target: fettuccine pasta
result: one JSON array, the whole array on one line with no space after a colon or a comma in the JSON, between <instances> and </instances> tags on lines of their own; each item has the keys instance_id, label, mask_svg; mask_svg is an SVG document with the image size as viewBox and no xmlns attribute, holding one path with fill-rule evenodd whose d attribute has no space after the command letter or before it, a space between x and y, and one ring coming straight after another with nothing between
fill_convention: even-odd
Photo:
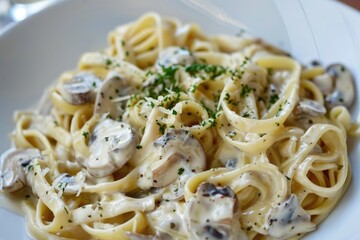
<instances>
[{"instance_id":1,"label":"fettuccine pasta","mask_svg":"<svg viewBox=\"0 0 360 240\"><path fill-rule=\"evenodd\" d=\"M11 136L13 147L1 156L1 188L9 198L16 196L22 203L28 229L35 239L298 239L315 229L335 207L348 186L351 175L346 142L347 135L359 135L357 125L353 123L348 109L354 98L354 89L351 75L344 65L335 64L325 68L317 64L303 66L285 52L255 38L245 36L239 37L224 35L206 36L196 24L183 24L176 19L162 17L154 13L148 13L133 22L118 27L109 33L109 45L102 51L83 53L76 68L61 75L54 86L46 91L38 109L29 111L18 111L15 115L15 128Z\"/></svg>"}]
</instances>

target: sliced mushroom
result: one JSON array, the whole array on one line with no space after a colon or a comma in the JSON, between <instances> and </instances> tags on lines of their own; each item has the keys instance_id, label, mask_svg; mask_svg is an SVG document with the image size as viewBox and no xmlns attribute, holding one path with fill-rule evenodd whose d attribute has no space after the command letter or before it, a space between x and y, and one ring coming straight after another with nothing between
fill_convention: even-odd
<instances>
[{"instance_id":1,"label":"sliced mushroom","mask_svg":"<svg viewBox=\"0 0 360 240\"><path fill-rule=\"evenodd\" d=\"M110 72L106 78L97 94L96 99L94 113L97 114L109 114L110 118L117 119L123 115L126 104L126 101L116 101L115 102L116 98L123 97L128 95L132 92L132 88L125 77L115 72Z\"/></svg>"},{"instance_id":2,"label":"sliced mushroom","mask_svg":"<svg viewBox=\"0 0 360 240\"><path fill-rule=\"evenodd\" d=\"M80 105L93 102L95 101L96 92L98 88L103 82L95 75L91 73L87 72L83 72L76 75L69 80L61 84L59 90L64 99L69 103L75 105Z\"/></svg>"},{"instance_id":3,"label":"sliced mushroom","mask_svg":"<svg viewBox=\"0 0 360 240\"><path fill-rule=\"evenodd\" d=\"M150 226L156 226L156 228L152 230L156 232L156 236L159 239L183 239L186 235L187 230L186 229L186 224L183 217L184 207L183 209L183 204L177 201L171 201L169 202L162 202L161 205L154 210L148 213L147 218Z\"/></svg>"},{"instance_id":4,"label":"sliced mushroom","mask_svg":"<svg viewBox=\"0 0 360 240\"><path fill-rule=\"evenodd\" d=\"M91 154L88 160L83 163L85 165L89 173L95 177L103 177L111 174L124 165L134 154L138 141L138 137L134 129L128 124L115 121L111 119L105 119L98 124L95 128L92 137L92 141L90 147Z\"/></svg>"},{"instance_id":5,"label":"sliced mushroom","mask_svg":"<svg viewBox=\"0 0 360 240\"><path fill-rule=\"evenodd\" d=\"M324 74L317 76L313 79L314 83L318 86L321 92L325 95L327 95L331 93L333 89L334 82L333 77L328 74L329 73L324 73Z\"/></svg>"},{"instance_id":6,"label":"sliced mushroom","mask_svg":"<svg viewBox=\"0 0 360 240\"><path fill-rule=\"evenodd\" d=\"M315 230L316 225L311 222L311 217L300 205L298 199L296 195L292 194L287 200L272 209L267 216L268 222L265 227L268 231L269 235L277 239L287 239L292 237L300 233L304 233L309 232Z\"/></svg>"},{"instance_id":7,"label":"sliced mushroom","mask_svg":"<svg viewBox=\"0 0 360 240\"><path fill-rule=\"evenodd\" d=\"M158 59L156 63L156 67L160 70L164 67L168 67L172 65L187 65L192 64L197 60L189 50L185 48L175 47L169 47L167 48L162 50L159 55Z\"/></svg>"},{"instance_id":8,"label":"sliced mushroom","mask_svg":"<svg viewBox=\"0 0 360 240\"><path fill-rule=\"evenodd\" d=\"M332 64L326 69L326 73L318 77L314 78L314 82L320 89L325 96L326 104L328 108L332 108L336 106L342 105L348 107L350 107L354 100L355 91L354 88L354 81L352 76L350 72L344 65L340 64Z\"/></svg>"},{"instance_id":9,"label":"sliced mushroom","mask_svg":"<svg viewBox=\"0 0 360 240\"><path fill-rule=\"evenodd\" d=\"M83 172L79 172L76 176L72 176L66 173L60 175L54 179L53 184L54 188L59 192L60 190L62 193L69 194L77 194L81 189L81 187L85 180L85 175Z\"/></svg>"},{"instance_id":10,"label":"sliced mushroom","mask_svg":"<svg viewBox=\"0 0 360 240\"><path fill-rule=\"evenodd\" d=\"M139 186L144 189L148 189L154 187L162 188L174 182L181 174L193 173L203 171L205 167L206 156L201 145L192 135L189 131L177 129L170 129L162 136L155 141L153 145L154 146L154 150L147 163L140 168L141 177L139 181Z\"/></svg>"},{"instance_id":11,"label":"sliced mushroom","mask_svg":"<svg viewBox=\"0 0 360 240\"><path fill-rule=\"evenodd\" d=\"M211 240L228 239L248 239L240 226L239 219L239 202L236 195L230 187L217 187L211 183L203 183L198 188L195 197L187 204L185 212L185 218L190 239L207 239Z\"/></svg>"},{"instance_id":12,"label":"sliced mushroom","mask_svg":"<svg viewBox=\"0 0 360 240\"><path fill-rule=\"evenodd\" d=\"M0 170L0 190L4 190L8 192L13 192L18 190L22 188L26 185L26 175L27 169L31 164L32 161L37 158L42 158L41 154L39 150L34 148L30 148L26 149L10 149L1 155Z\"/></svg>"},{"instance_id":13,"label":"sliced mushroom","mask_svg":"<svg viewBox=\"0 0 360 240\"><path fill-rule=\"evenodd\" d=\"M296 109L296 114L299 115L306 115L311 117L315 117L322 116L326 114L326 109L323 105L316 101L308 99L304 99L299 102Z\"/></svg>"}]
</instances>

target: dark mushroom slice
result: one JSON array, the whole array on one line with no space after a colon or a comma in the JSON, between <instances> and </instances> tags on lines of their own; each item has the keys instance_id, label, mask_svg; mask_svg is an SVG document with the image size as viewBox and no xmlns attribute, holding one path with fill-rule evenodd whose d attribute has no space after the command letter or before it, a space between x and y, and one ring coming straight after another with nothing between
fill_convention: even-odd
<instances>
[{"instance_id":1,"label":"dark mushroom slice","mask_svg":"<svg viewBox=\"0 0 360 240\"><path fill-rule=\"evenodd\" d=\"M94 103L97 89L101 86L102 82L97 76L91 73L87 72L83 72L76 75L68 81L62 83L59 88L61 94L65 101L73 105L81 105L89 103Z\"/></svg>"},{"instance_id":2,"label":"dark mushroom slice","mask_svg":"<svg viewBox=\"0 0 360 240\"><path fill-rule=\"evenodd\" d=\"M326 73L318 77L314 78L314 82L320 89L325 96L326 106L331 109L333 107L341 105L346 107L350 107L354 100L355 92L354 84L354 80L350 72L344 65L340 64L332 64L326 69Z\"/></svg>"},{"instance_id":3,"label":"dark mushroom slice","mask_svg":"<svg viewBox=\"0 0 360 240\"><path fill-rule=\"evenodd\" d=\"M230 239L248 239L240 227L239 218L239 202L236 195L230 187L217 187L211 183L202 183L198 188L195 197L187 203L184 217L187 224L187 231L188 229L190 239L207 239L211 240Z\"/></svg>"},{"instance_id":4,"label":"dark mushroom slice","mask_svg":"<svg viewBox=\"0 0 360 240\"><path fill-rule=\"evenodd\" d=\"M322 116L326 114L326 109L323 105L316 101L308 99L304 99L300 101L299 102L295 111L296 114L301 116L305 115L311 117L317 117Z\"/></svg>"},{"instance_id":5,"label":"dark mushroom slice","mask_svg":"<svg viewBox=\"0 0 360 240\"><path fill-rule=\"evenodd\" d=\"M118 101L117 98L127 96L132 93L133 89L127 79L123 76L115 72L110 72L103 83L97 94L95 104L94 114L108 114L113 119L119 119L119 117L123 115L124 111L125 111L126 101Z\"/></svg>"},{"instance_id":6,"label":"dark mushroom slice","mask_svg":"<svg viewBox=\"0 0 360 240\"><path fill-rule=\"evenodd\" d=\"M140 168L140 172L142 176L139 181L140 188L147 189L154 187L163 188L174 182L179 176L183 174L199 172L204 170L206 161L206 155L200 143L192 135L189 131L177 129L170 129L153 143L154 150L147 163Z\"/></svg>"},{"instance_id":7,"label":"dark mushroom slice","mask_svg":"<svg viewBox=\"0 0 360 240\"><path fill-rule=\"evenodd\" d=\"M34 148L28 148L26 149L10 149L1 155L0 166L0 189L9 192L13 192L18 190L24 187L27 183L26 174L34 159L38 158L42 158L41 154L39 150Z\"/></svg>"},{"instance_id":8,"label":"dark mushroom slice","mask_svg":"<svg viewBox=\"0 0 360 240\"><path fill-rule=\"evenodd\" d=\"M277 239L287 239L297 235L297 234L309 232L315 230L316 225L311 222L311 217L300 205L298 199L296 195L292 194L287 200L277 205L271 210L267 216L268 222L265 227L268 231L268 235Z\"/></svg>"},{"instance_id":9,"label":"dark mushroom slice","mask_svg":"<svg viewBox=\"0 0 360 240\"><path fill-rule=\"evenodd\" d=\"M95 177L103 177L111 174L128 162L134 153L139 139L134 129L129 124L115 121L111 119L105 119L96 126L92 135L93 142L91 142L90 149L91 154L89 159L85 160L84 164L91 175Z\"/></svg>"},{"instance_id":10,"label":"dark mushroom slice","mask_svg":"<svg viewBox=\"0 0 360 240\"><path fill-rule=\"evenodd\" d=\"M165 68L174 65L188 65L192 64L196 62L196 58L193 56L192 52L185 48L175 47L170 47L163 49L160 53L158 58L156 62L156 66L160 71L163 67Z\"/></svg>"}]
</instances>

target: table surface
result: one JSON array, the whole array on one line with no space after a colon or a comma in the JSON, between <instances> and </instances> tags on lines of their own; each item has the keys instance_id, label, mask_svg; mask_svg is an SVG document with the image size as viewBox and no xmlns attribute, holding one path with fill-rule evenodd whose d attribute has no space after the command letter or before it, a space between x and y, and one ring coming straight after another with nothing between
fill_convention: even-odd
<instances>
[{"instance_id":1,"label":"table surface","mask_svg":"<svg viewBox=\"0 0 360 240\"><path fill-rule=\"evenodd\" d=\"M342 0L340 1L351 6L359 10L360 10L360 1L358 0Z\"/></svg>"}]
</instances>

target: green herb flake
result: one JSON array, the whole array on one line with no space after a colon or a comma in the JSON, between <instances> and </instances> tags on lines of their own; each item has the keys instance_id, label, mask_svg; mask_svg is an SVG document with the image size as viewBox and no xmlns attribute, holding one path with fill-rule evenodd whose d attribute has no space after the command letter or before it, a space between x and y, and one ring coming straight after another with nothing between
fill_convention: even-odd
<instances>
[{"instance_id":1,"label":"green herb flake","mask_svg":"<svg viewBox=\"0 0 360 240\"><path fill-rule=\"evenodd\" d=\"M274 94L270 96L269 103L272 105L278 101L279 99L279 95L278 94Z\"/></svg>"},{"instance_id":2,"label":"green herb flake","mask_svg":"<svg viewBox=\"0 0 360 240\"><path fill-rule=\"evenodd\" d=\"M194 63L196 64L192 64L186 67L185 70L187 72L192 76L196 76L198 74L202 72L204 72L209 75L209 78L213 80L217 77L226 73L227 69L227 68L224 67L219 65L204 64L200 63Z\"/></svg>"},{"instance_id":3,"label":"green herb flake","mask_svg":"<svg viewBox=\"0 0 360 240\"><path fill-rule=\"evenodd\" d=\"M137 145L136 148L137 149L142 149L142 146L141 145Z\"/></svg>"},{"instance_id":4,"label":"green herb flake","mask_svg":"<svg viewBox=\"0 0 360 240\"><path fill-rule=\"evenodd\" d=\"M241 98L248 97L250 92L252 91L252 87L251 89L247 84L243 85L242 86L242 90L241 88L240 96Z\"/></svg>"},{"instance_id":5,"label":"green herb flake","mask_svg":"<svg viewBox=\"0 0 360 240\"><path fill-rule=\"evenodd\" d=\"M179 168L178 171L178 175L182 175L185 169L183 168Z\"/></svg>"},{"instance_id":6,"label":"green herb flake","mask_svg":"<svg viewBox=\"0 0 360 240\"><path fill-rule=\"evenodd\" d=\"M166 125L165 124L161 124L158 120L156 120L156 123L159 127L159 132L162 134L166 133L165 132Z\"/></svg>"},{"instance_id":7,"label":"green herb flake","mask_svg":"<svg viewBox=\"0 0 360 240\"><path fill-rule=\"evenodd\" d=\"M112 64L112 60L108 59L106 59L106 65L108 66Z\"/></svg>"},{"instance_id":8,"label":"green herb flake","mask_svg":"<svg viewBox=\"0 0 360 240\"><path fill-rule=\"evenodd\" d=\"M83 132L82 135L85 137L83 138L88 138L90 133L86 131L87 132Z\"/></svg>"}]
</instances>

